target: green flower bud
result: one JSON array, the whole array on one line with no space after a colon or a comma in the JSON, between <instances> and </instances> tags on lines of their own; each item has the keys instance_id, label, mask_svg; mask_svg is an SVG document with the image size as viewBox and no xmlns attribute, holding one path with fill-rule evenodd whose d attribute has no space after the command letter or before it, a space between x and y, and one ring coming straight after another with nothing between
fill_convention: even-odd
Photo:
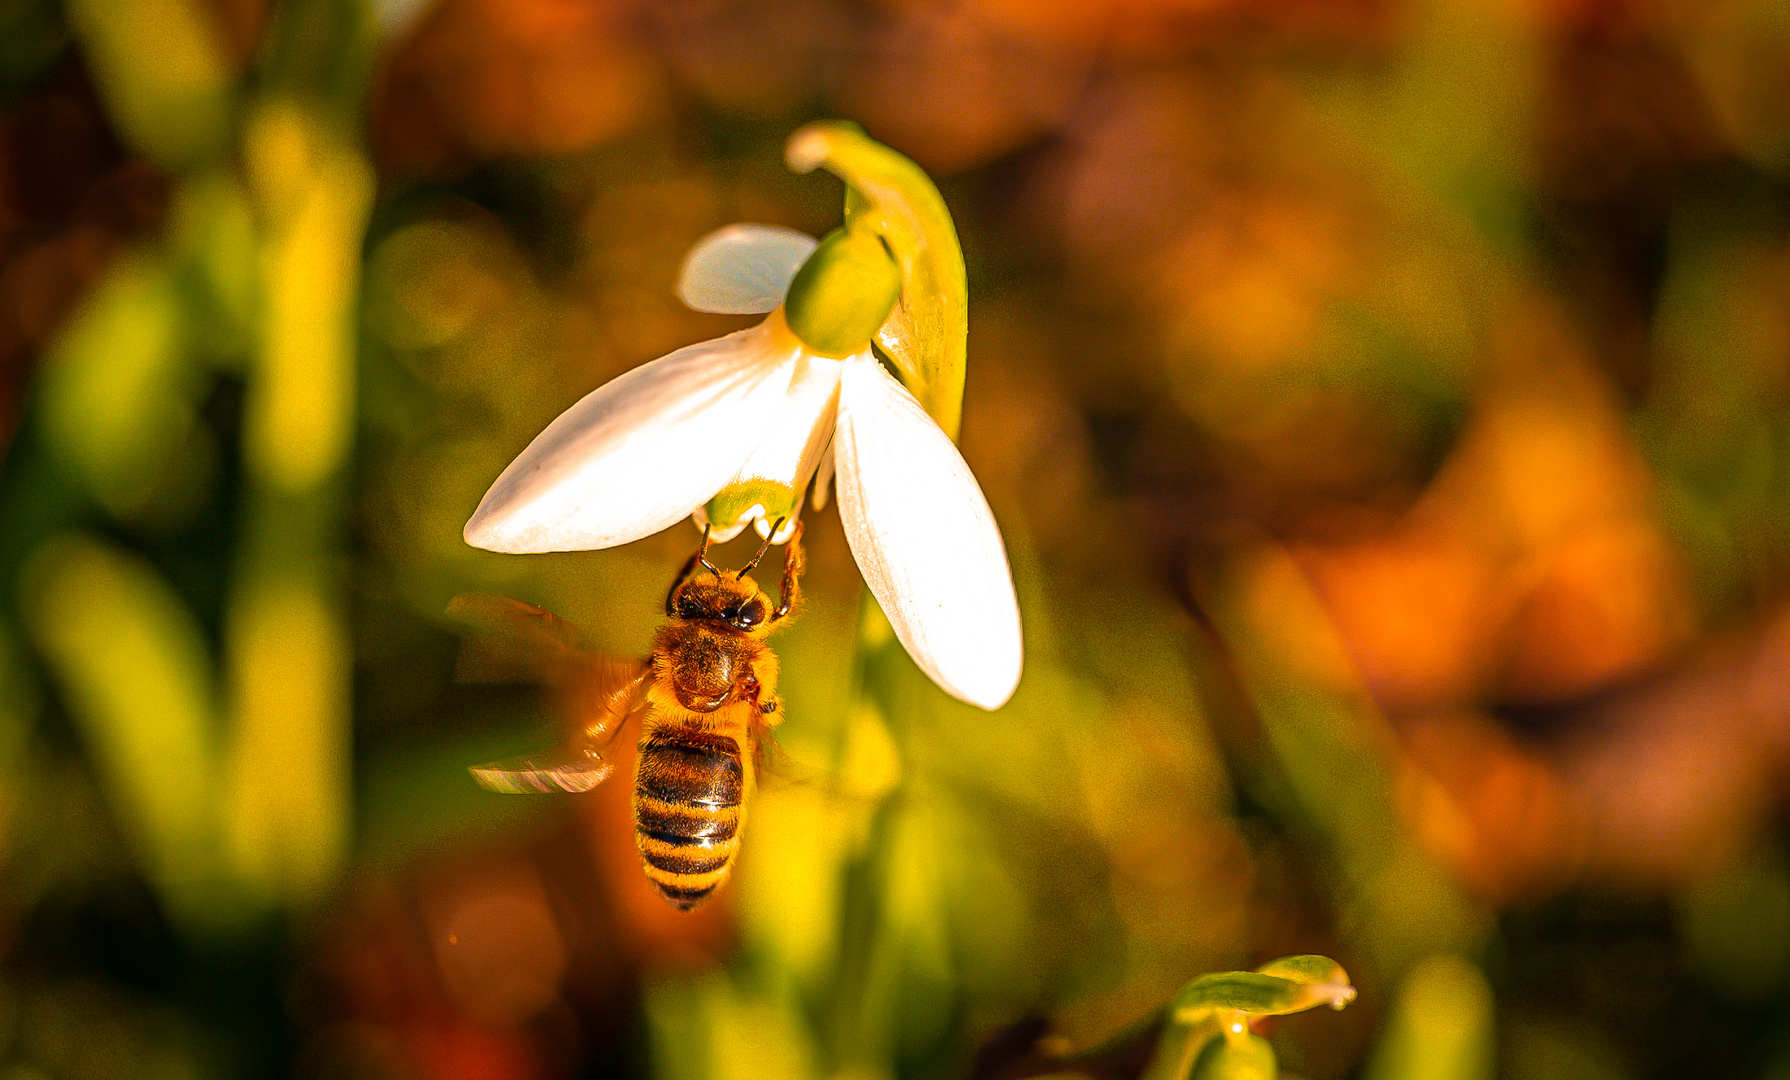
<instances>
[{"instance_id":1,"label":"green flower bud","mask_svg":"<svg viewBox=\"0 0 1790 1080\"><path fill-rule=\"evenodd\" d=\"M792 280L785 302L785 316L791 329L809 350L824 357L847 357L863 350L887 319L901 291L901 271L881 239L868 230L839 228L828 234Z\"/></svg>"},{"instance_id":2,"label":"green flower bud","mask_svg":"<svg viewBox=\"0 0 1790 1080\"><path fill-rule=\"evenodd\" d=\"M1276 1059L1270 1044L1264 1039L1252 1033L1234 1039L1223 1037L1211 1039L1199 1056L1190 1073L1191 1080L1276 1080L1279 1075Z\"/></svg>"}]
</instances>

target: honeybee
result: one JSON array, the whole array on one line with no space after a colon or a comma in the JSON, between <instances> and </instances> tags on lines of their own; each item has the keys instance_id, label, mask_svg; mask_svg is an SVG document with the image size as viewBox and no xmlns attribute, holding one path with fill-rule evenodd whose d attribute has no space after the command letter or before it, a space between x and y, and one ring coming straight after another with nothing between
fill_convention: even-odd
<instances>
[{"instance_id":1,"label":"honeybee","mask_svg":"<svg viewBox=\"0 0 1790 1080\"><path fill-rule=\"evenodd\" d=\"M705 902L728 877L740 845L759 754L769 730L782 720L782 703L776 694L779 660L764 640L798 614L804 558L799 521L788 545L776 604L749 575L768 550L769 541L738 571L719 570L708 560L709 533L672 582L664 603L668 620L657 632L649 656L632 662L607 661L584 650L573 627L545 610L500 596L457 597L449 613L486 630L505 629L546 646L546 664L564 676L593 679L598 704L593 716L558 749L544 756L513 759L472 767L472 775L487 789L509 793L591 790L613 771L604 754L628 718L641 717L633 803L636 842L647 878L668 902L685 911ZM463 645L463 664L471 647L484 672L510 667L488 634Z\"/></svg>"}]
</instances>

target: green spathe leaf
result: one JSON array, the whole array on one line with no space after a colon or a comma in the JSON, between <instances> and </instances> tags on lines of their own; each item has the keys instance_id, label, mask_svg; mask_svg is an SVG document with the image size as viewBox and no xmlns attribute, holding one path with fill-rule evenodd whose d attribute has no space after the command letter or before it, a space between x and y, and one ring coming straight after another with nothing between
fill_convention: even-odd
<instances>
[{"instance_id":1,"label":"green spathe leaf","mask_svg":"<svg viewBox=\"0 0 1790 1080\"><path fill-rule=\"evenodd\" d=\"M886 242L901 269L900 298L876 337L878 342L894 362L908 388L938 424L955 440L960 422L967 340L967 283L960 245L947 206L929 177L909 159L871 139L855 126L834 120L807 125L793 133L786 145L786 163L799 173L823 166L847 183L845 210L848 230L867 228Z\"/></svg>"},{"instance_id":2,"label":"green spathe leaf","mask_svg":"<svg viewBox=\"0 0 1790 1080\"><path fill-rule=\"evenodd\" d=\"M1190 1016L1199 1010L1230 1009L1259 1014L1278 1014L1292 1010L1300 995L1301 985L1288 979L1254 972L1225 972L1206 975L1194 980L1175 997L1173 1008L1177 1016Z\"/></svg>"},{"instance_id":3,"label":"green spathe leaf","mask_svg":"<svg viewBox=\"0 0 1790 1080\"><path fill-rule=\"evenodd\" d=\"M1339 1010L1353 1000L1356 993L1345 970L1329 957L1308 954L1285 957L1270 962L1257 969L1261 974L1283 978L1299 985L1299 990L1291 1006L1282 1012L1298 1012L1324 1003Z\"/></svg>"},{"instance_id":4,"label":"green spathe leaf","mask_svg":"<svg viewBox=\"0 0 1790 1080\"><path fill-rule=\"evenodd\" d=\"M1335 961L1322 955L1308 954L1280 958L1263 965L1256 970L1260 973L1275 976L1303 984L1326 983L1347 984L1349 980L1345 970Z\"/></svg>"},{"instance_id":5,"label":"green spathe leaf","mask_svg":"<svg viewBox=\"0 0 1790 1080\"><path fill-rule=\"evenodd\" d=\"M1298 955L1272 960L1254 972L1229 972L1209 974L1194 980L1178 994L1170 1007L1176 1016L1192 1019L1209 1010L1230 1010L1259 1015L1277 1015L1302 1011L1324 1003L1340 1009L1356 996L1345 970L1333 960L1319 955Z\"/></svg>"}]
</instances>

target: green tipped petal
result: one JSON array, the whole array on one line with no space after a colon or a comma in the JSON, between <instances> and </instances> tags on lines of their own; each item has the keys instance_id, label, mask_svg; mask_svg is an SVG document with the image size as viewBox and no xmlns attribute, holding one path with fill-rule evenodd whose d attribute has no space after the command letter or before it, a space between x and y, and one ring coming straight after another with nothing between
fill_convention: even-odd
<instances>
[{"instance_id":1,"label":"green tipped petal","mask_svg":"<svg viewBox=\"0 0 1790 1080\"><path fill-rule=\"evenodd\" d=\"M866 229L841 228L827 235L792 280L785 302L785 314L790 328L812 352L839 359L864 351L886 321L902 290L901 272L877 234Z\"/></svg>"},{"instance_id":2,"label":"green tipped petal","mask_svg":"<svg viewBox=\"0 0 1790 1080\"><path fill-rule=\"evenodd\" d=\"M1276 976L1304 984L1321 983L1337 983L1346 984L1350 981L1345 971L1336 961L1321 955L1309 954L1284 957L1268 962L1257 969L1258 973Z\"/></svg>"},{"instance_id":3,"label":"green tipped petal","mask_svg":"<svg viewBox=\"0 0 1790 1080\"><path fill-rule=\"evenodd\" d=\"M848 231L867 229L883 239L901 271L900 298L876 338L895 363L907 387L937 423L955 440L960 423L967 336L967 286L962 253L952 221L941 195L926 174L909 159L872 140L853 125L831 121L807 125L792 134L786 146L786 161L793 170L803 173L822 166L847 183L845 207Z\"/></svg>"},{"instance_id":4,"label":"green tipped petal","mask_svg":"<svg viewBox=\"0 0 1790 1080\"><path fill-rule=\"evenodd\" d=\"M733 525L756 506L762 508L762 519L769 523L792 520L797 516L801 493L789 484L770 479L752 479L731 483L707 503L704 511L709 521L724 530Z\"/></svg>"}]
</instances>

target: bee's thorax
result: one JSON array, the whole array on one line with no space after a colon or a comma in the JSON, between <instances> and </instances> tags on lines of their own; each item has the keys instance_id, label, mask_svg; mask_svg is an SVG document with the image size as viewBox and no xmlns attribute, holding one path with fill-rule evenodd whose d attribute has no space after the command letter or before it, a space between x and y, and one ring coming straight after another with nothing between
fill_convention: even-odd
<instances>
[{"instance_id":1,"label":"bee's thorax","mask_svg":"<svg viewBox=\"0 0 1790 1080\"><path fill-rule=\"evenodd\" d=\"M660 630L653 654L658 675L681 706L693 713L709 713L739 698L749 682L752 662L765 650L762 645L747 635L724 626L714 626L705 621L685 620L668 624Z\"/></svg>"}]
</instances>

